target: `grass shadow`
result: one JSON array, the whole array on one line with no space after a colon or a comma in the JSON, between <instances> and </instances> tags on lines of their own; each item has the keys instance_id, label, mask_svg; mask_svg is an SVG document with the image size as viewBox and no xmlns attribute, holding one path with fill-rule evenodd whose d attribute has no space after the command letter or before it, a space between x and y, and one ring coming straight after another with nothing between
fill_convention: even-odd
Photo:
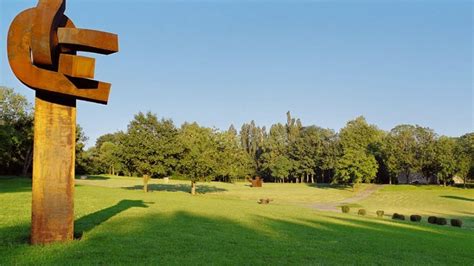
<instances>
[{"instance_id":1,"label":"grass shadow","mask_svg":"<svg viewBox=\"0 0 474 266\"><path fill-rule=\"evenodd\" d=\"M25 192L31 192L32 186L32 179L23 177L4 177L0 179L0 193L6 193Z\"/></svg>"},{"instance_id":2,"label":"grass shadow","mask_svg":"<svg viewBox=\"0 0 474 266\"><path fill-rule=\"evenodd\" d=\"M99 175L87 175L87 178L84 180L106 180L110 179L110 177ZM76 176L75 179L79 179L80 180L82 179L81 176Z\"/></svg>"},{"instance_id":3,"label":"grass shadow","mask_svg":"<svg viewBox=\"0 0 474 266\"><path fill-rule=\"evenodd\" d=\"M80 239L83 234L93 229L111 218L116 215L131 208L137 207L144 208L148 208L147 204L141 200L122 200L115 205L101 210L82 217L75 222L75 226L74 239Z\"/></svg>"},{"instance_id":4,"label":"grass shadow","mask_svg":"<svg viewBox=\"0 0 474 266\"><path fill-rule=\"evenodd\" d=\"M191 191L191 187L190 185L182 184L149 184L148 187L148 191L154 191L177 192L185 192L189 193ZM213 186L203 185L199 185L199 183L196 187L196 193L201 194L221 192L227 191L227 189L220 188ZM133 190L143 190L143 185L135 185L137 186L128 187L124 187L124 189Z\"/></svg>"},{"instance_id":5,"label":"grass shadow","mask_svg":"<svg viewBox=\"0 0 474 266\"><path fill-rule=\"evenodd\" d=\"M466 201L470 202L474 202L474 199L470 198L463 197L457 196L445 195L443 195L439 197L441 197L451 199Z\"/></svg>"},{"instance_id":6,"label":"grass shadow","mask_svg":"<svg viewBox=\"0 0 474 266\"><path fill-rule=\"evenodd\" d=\"M314 217L299 218L252 215L250 225L230 218L206 216L186 211L178 211L171 213L154 213L131 217L105 224L104 230L97 230L88 238L62 249L55 248L38 250L23 246L9 249L3 252L4 257L0 259L5 264L106 264L177 264L256 265L289 264L293 265L330 264L394 264L401 261L405 264L470 264L474 258L466 249L472 239L466 230L413 224L319 214L315 213ZM95 220L103 222L120 212L132 207L145 207L142 201L127 201L82 218L90 224ZM412 245L408 243L423 243L420 245ZM425 244L429 244L429 253Z\"/></svg>"},{"instance_id":7,"label":"grass shadow","mask_svg":"<svg viewBox=\"0 0 474 266\"><path fill-rule=\"evenodd\" d=\"M344 190L353 191L353 187L349 185L339 184L321 183L306 183L307 186L315 188L324 189L333 189Z\"/></svg>"}]
</instances>

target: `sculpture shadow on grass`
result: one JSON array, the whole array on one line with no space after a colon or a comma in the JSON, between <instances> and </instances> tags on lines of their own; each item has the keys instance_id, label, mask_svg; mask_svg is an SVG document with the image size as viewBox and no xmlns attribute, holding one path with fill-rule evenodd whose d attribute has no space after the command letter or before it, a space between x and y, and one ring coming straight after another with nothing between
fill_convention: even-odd
<instances>
[{"instance_id":1,"label":"sculpture shadow on grass","mask_svg":"<svg viewBox=\"0 0 474 266\"><path fill-rule=\"evenodd\" d=\"M459 200L463 201L474 202L474 199L472 198L463 197L457 196L447 195L443 195L439 197L441 197L451 199Z\"/></svg>"},{"instance_id":2,"label":"sculpture shadow on grass","mask_svg":"<svg viewBox=\"0 0 474 266\"><path fill-rule=\"evenodd\" d=\"M230 218L207 216L185 211L178 211L171 213L154 213L130 217L126 219L104 223L105 228L94 232L88 238L63 248L42 249L38 247L32 248L26 245L10 246L6 241L0 245L0 263L5 264L115 264L220 264L224 265L235 264L302 264L372 264L376 262L380 264L392 264L397 260L403 259L406 264L417 264L414 262L426 262L432 264L466 264L472 256L464 251L470 239L469 230L436 226L424 226L408 222L397 222L363 219L349 215L345 217L315 213L314 219L308 218L284 217L279 218L262 215L253 215L248 224ZM79 219L94 221L93 216L97 216L99 221L105 222L119 210L125 210L130 206L142 206L146 203L127 201ZM5 232L12 228L0 228L0 240ZM406 245L413 242L418 242L424 245ZM432 252L425 252L427 244ZM2 251L2 244L7 248Z\"/></svg>"},{"instance_id":3,"label":"sculpture shadow on grass","mask_svg":"<svg viewBox=\"0 0 474 266\"><path fill-rule=\"evenodd\" d=\"M122 200L115 205L98 211L87 215L82 217L75 222L75 226L74 239L81 239L83 234L93 229L111 218L116 215L131 208L136 208L134 207L143 208L148 208L148 204L153 204L151 203L146 203L141 200Z\"/></svg>"},{"instance_id":4,"label":"sculpture shadow on grass","mask_svg":"<svg viewBox=\"0 0 474 266\"><path fill-rule=\"evenodd\" d=\"M468 237L462 234L446 235L446 231L439 231L437 227L422 226L405 222L383 223L370 219L359 219L352 217L343 218L330 215L315 219L297 219L277 218L257 215L251 218L258 226L243 224L231 219L204 216L184 211L179 211L168 215L152 214L131 219L124 223L114 223L112 228L97 232L85 241L83 245L70 247L61 254L45 254L48 263L54 264L67 262L67 258L80 259L74 262L81 264L112 264L119 261L124 264L156 263L165 264L216 264L220 265L241 264L266 264L277 261L283 264L368 264L375 262L385 264L393 263L393 258L402 257L406 263L419 261L441 264L446 261L445 255L433 257L432 253L452 252L449 258L453 264L466 262L469 256L462 251L463 245L467 243ZM407 250L399 247L413 241L430 244L438 238L435 245L429 247L435 252L422 252L426 248L421 245L417 248L411 247ZM119 253L113 248L117 246L124 247ZM449 242L448 251L445 245L438 245L444 242ZM341 256L341 249L346 251ZM92 254L83 257L82 254Z\"/></svg>"},{"instance_id":5,"label":"sculpture shadow on grass","mask_svg":"<svg viewBox=\"0 0 474 266\"><path fill-rule=\"evenodd\" d=\"M149 184L148 187L148 191L150 192L154 191L177 192L184 192L188 193L192 190L190 185L182 184ZM221 192L227 191L227 189L220 188L213 186L196 184L196 193L201 194ZM133 190L143 190L145 186L141 185L135 185L137 186L129 187L124 187L124 189Z\"/></svg>"}]
</instances>

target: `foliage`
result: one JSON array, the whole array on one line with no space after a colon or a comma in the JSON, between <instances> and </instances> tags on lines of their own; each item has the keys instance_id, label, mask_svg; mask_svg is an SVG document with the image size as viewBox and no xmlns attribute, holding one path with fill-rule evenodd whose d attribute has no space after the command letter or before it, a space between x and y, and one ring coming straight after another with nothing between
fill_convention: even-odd
<instances>
[{"instance_id":1,"label":"foliage","mask_svg":"<svg viewBox=\"0 0 474 266\"><path fill-rule=\"evenodd\" d=\"M382 218L384 215L384 211L382 210L377 210L376 213L377 217Z\"/></svg>"},{"instance_id":2,"label":"foliage","mask_svg":"<svg viewBox=\"0 0 474 266\"><path fill-rule=\"evenodd\" d=\"M436 224L437 223L437 219L439 219L435 216L429 216L428 219L428 223L432 224Z\"/></svg>"},{"instance_id":3,"label":"foliage","mask_svg":"<svg viewBox=\"0 0 474 266\"><path fill-rule=\"evenodd\" d=\"M218 180L227 182L231 182L253 174L253 170L252 159L248 153L241 149L238 137L235 130L231 128L228 131L215 134L217 148L216 165L215 174Z\"/></svg>"},{"instance_id":4,"label":"foliage","mask_svg":"<svg viewBox=\"0 0 474 266\"><path fill-rule=\"evenodd\" d=\"M413 174L450 184L454 176L462 177L466 184L474 175L474 133L469 133L458 138L440 137L431 129L415 125L398 125L389 132L385 132L370 124L362 116L350 121L338 132L313 125L303 125L302 121L292 116L289 111L286 115L286 123L275 123L269 128L259 126L253 121L243 124L239 133L232 124L227 131L223 131L186 123L178 129L170 119L161 118L150 112L144 113L140 112L130 121L126 131L105 134L97 139L95 145L86 149L87 136L78 124L76 132L76 174L103 174L138 176L149 175L154 178L175 176L186 173L184 177L190 180L215 180L230 182L259 175L267 182L291 182L353 184L378 182L383 183L395 181L406 175L408 184ZM32 109L26 98L11 89L0 87L0 174L27 174L31 168L33 151L33 116Z\"/></svg>"},{"instance_id":5,"label":"foliage","mask_svg":"<svg viewBox=\"0 0 474 266\"><path fill-rule=\"evenodd\" d=\"M397 126L389 132L384 141L384 151L388 170L393 178L401 175L405 175L407 179L407 183L410 183L410 176L415 173L422 173L426 176L430 176L435 173L434 160L435 154L434 150L436 134L431 129L418 126L408 125L401 125Z\"/></svg>"},{"instance_id":6,"label":"foliage","mask_svg":"<svg viewBox=\"0 0 474 266\"><path fill-rule=\"evenodd\" d=\"M189 124L185 123L181 128L178 137L178 141L180 144L183 151L178 168L180 173L184 175L193 182L202 181L210 181L217 175L217 142L212 129L201 127L196 123Z\"/></svg>"},{"instance_id":7,"label":"foliage","mask_svg":"<svg viewBox=\"0 0 474 266\"><path fill-rule=\"evenodd\" d=\"M401 220L405 220L405 216L401 214L395 213L392 215L392 219Z\"/></svg>"},{"instance_id":8,"label":"foliage","mask_svg":"<svg viewBox=\"0 0 474 266\"><path fill-rule=\"evenodd\" d=\"M4 87L0 87L0 174L19 174L26 175L31 170L33 151L33 116L32 107L25 97L17 93L12 89Z\"/></svg>"},{"instance_id":9,"label":"foliage","mask_svg":"<svg viewBox=\"0 0 474 266\"><path fill-rule=\"evenodd\" d=\"M343 213L349 213L350 211L350 207L346 205L342 206L341 205L341 209Z\"/></svg>"},{"instance_id":10,"label":"foliage","mask_svg":"<svg viewBox=\"0 0 474 266\"><path fill-rule=\"evenodd\" d=\"M410 217L410 221L415 222L420 222L422 218L420 215L411 215Z\"/></svg>"},{"instance_id":11,"label":"foliage","mask_svg":"<svg viewBox=\"0 0 474 266\"><path fill-rule=\"evenodd\" d=\"M335 177L333 182L346 184L350 183L355 184L363 182L369 183L375 178L378 169L378 165L374 155L372 154L371 149L381 138L381 132L374 126L369 125L363 117L359 117L354 120L348 122L345 128L341 129L340 138L339 142L342 148L342 155L338 160L336 164Z\"/></svg>"},{"instance_id":12,"label":"foliage","mask_svg":"<svg viewBox=\"0 0 474 266\"><path fill-rule=\"evenodd\" d=\"M456 167L457 173L460 177L464 179L465 186L469 178L474 179L474 133L469 133L464 135L457 139L456 144L455 150L456 158Z\"/></svg>"},{"instance_id":13,"label":"foliage","mask_svg":"<svg viewBox=\"0 0 474 266\"><path fill-rule=\"evenodd\" d=\"M76 126L76 137L75 156L76 160L75 161L75 173L78 174L87 174L90 170L89 166L90 162L90 158L85 150L85 143L88 139L84 132L82 128L78 123Z\"/></svg>"},{"instance_id":14,"label":"foliage","mask_svg":"<svg viewBox=\"0 0 474 266\"><path fill-rule=\"evenodd\" d=\"M366 210L364 209L359 209L358 211L358 215L360 215L365 216L366 214Z\"/></svg>"},{"instance_id":15,"label":"foliage","mask_svg":"<svg viewBox=\"0 0 474 266\"><path fill-rule=\"evenodd\" d=\"M140 112L134 118L128 125L127 134L120 140L120 144L125 161L130 161L138 175L143 175L147 174L156 177L162 177L171 175L176 169L179 157L181 152L181 148L177 141L178 132L173 123L172 120L166 119L159 120L156 115L149 112L145 114Z\"/></svg>"},{"instance_id":16,"label":"foliage","mask_svg":"<svg viewBox=\"0 0 474 266\"><path fill-rule=\"evenodd\" d=\"M436 224L439 225L446 225L447 223L447 222L446 218L438 217L436 219Z\"/></svg>"},{"instance_id":17,"label":"foliage","mask_svg":"<svg viewBox=\"0 0 474 266\"><path fill-rule=\"evenodd\" d=\"M462 227L462 220L458 219L451 219L450 222L451 226L456 227Z\"/></svg>"},{"instance_id":18,"label":"foliage","mask_svg":"<svg viewBox=\"0 0 474 266\"><path fill-rule=\"evenodd\" d=\"M439 180L443 182L445 186L447 182L451 181L453 177L457 171L456 167L457 167L455 148L456 148L456 141L453 139L448 137L442 136L436 141L435 148L435 153L436 175Z\"/></svg>"}]
</instances>

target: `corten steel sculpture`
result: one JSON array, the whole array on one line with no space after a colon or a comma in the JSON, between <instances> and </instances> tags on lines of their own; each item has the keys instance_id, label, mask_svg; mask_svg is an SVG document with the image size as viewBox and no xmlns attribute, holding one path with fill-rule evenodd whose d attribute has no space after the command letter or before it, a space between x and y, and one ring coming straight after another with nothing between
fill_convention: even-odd
<instances>
[{"instance_id":1,"label":"corten steel sculpture","mask_svg":"<svg viewBox=\"0 0 474 266\"><path fill-rule=\"evenodd\" d=\"M251 182L251 187L262 187L263 181L264 180L260 177L258 176L256 177L254 178L256 179L252 179L248 180Z\"/></svg>"},{"instance_id":2,"label":"corten steel sculpture","mask_svg":"<svg viewBox=\"0 0 474 266\"><path fill-rule=\"evenodd\" d=\"M95 59L76 55L77 51L83 51L104 54L110 54L118 51L118 38L116 34L76 28L73 22L65 15L65 0L40 0L35 8L27 9L16 16L11 25L8 34L8 59L13 72L22 83L36 91L35 109L32 204L32 223L31 244L40 244L72 240L74 220L73 209L76 122L76 99L106 104L108 100L111 84L93 80L94 74Z\"/></svg>"}]
</instances>

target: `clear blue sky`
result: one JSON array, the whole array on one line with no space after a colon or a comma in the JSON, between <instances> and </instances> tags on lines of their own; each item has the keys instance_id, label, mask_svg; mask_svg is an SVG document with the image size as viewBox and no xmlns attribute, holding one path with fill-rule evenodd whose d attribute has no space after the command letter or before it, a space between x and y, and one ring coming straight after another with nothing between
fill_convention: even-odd
<instances>
[{"instance_id":1,"label":"clear blue sky","mask_svg":"<svg viewBox=\"0 0 474 266\"><path fill-rule=\"evenodd\" d=\"M96 56L96 78L113 84L108 106L82 102L78 103L78 120L93 143L95 138L103 134L126 129L127 124L137 112L149 110L161 116L172 118L178 126L185 121L196 121L203 125L225 129L232 123L237 127L253 119L262 126L285 121L285 113L289 110L305 124L313 124L338 130L349 120L363 114L368 120L386 131L401 123L418 124L432 128L441 134L456 136L473 131L473 2L469 1L343 1L304 2L284 1L181 1L177 2L137 1L96 1L68 0L66 13L78 27L109 31L119 34L120 52L109 56ZM17 13L36 4L35 0L0 0L0 84L12 87L33 101L34 93L15 80L6 60L6 39L8 25Z\"/></svg>"}]
</instances>

